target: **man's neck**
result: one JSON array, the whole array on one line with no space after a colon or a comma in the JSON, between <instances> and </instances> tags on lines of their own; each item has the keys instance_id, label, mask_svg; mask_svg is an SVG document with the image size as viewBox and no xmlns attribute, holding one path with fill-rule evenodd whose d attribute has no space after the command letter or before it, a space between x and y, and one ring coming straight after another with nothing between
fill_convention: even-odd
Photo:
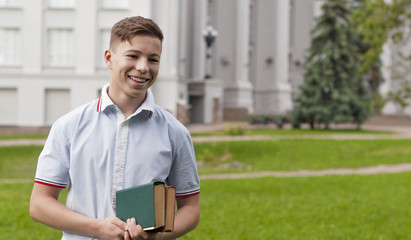
<instances>
[{"instance_id":1,"label":"man's neck","mask_svg":"<svg viewBox=\"0 0 411 240\"><path fill-rule=\"evenodd\" d=\"M130 115L131 115L141 106L145 99L147 94L141 96L131 97L125 94L117 94L113 91L110 91L110 86L107 91L110 98L113 102L122 112L126 120Z\"/></svg>"}]
</instances>

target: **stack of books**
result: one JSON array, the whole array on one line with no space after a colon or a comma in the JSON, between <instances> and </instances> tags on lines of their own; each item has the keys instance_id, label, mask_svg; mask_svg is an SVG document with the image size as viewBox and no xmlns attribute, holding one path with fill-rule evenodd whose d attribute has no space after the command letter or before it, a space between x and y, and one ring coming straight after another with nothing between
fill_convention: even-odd
<instances>
[{"instance_id":1,"label":"stack of books","mask_svg":"<svg viewBox=\"0 0 411 240\"><path fill-rule=\"evenodd\" d=\"M161 231L172 232L174 229L175 205L175 197L176 191L174 186L166 186L164 182L154 182L121 190L116 192L116 215L122 220L126 222L127 219L136 218L137 224L141 225L144 231Z\"/></svg>"}]
</instances>

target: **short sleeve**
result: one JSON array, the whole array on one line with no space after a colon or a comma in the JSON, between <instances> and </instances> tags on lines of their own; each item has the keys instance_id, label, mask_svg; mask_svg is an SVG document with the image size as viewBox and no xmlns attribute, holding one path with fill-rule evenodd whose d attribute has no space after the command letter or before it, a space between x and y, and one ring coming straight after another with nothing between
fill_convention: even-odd
<instances>
[{"instance_id":1,"label":"short sleeve","mask_svg":"<svg viewBox=\"0 0 411 240\"><path fill-rule=\"evenodd\" d=\"M171 168L170 174L168 178L168 183L176 187L176 197L184 197L194 195L200 193L200 184L193 145L190 134L187 129L184 135L177 139L177 145L176 150L173 157L173 164Z\"/></svg>"},{"instance_id":2,"label":"short sleeve","mask_svg":"<svg viewBox=\"0 0 411 240\"><path fill-rule=\"evenodd\" d=\"M69 174L69 161L70 157L69 150L69 143L62 125L61 121L56 121L53 125L50 131L49 135L42 151L39 157L37 167L35 178L35 182L47 185L61 188L65 188L70 181Z\"/></svg>"}]
</instances>

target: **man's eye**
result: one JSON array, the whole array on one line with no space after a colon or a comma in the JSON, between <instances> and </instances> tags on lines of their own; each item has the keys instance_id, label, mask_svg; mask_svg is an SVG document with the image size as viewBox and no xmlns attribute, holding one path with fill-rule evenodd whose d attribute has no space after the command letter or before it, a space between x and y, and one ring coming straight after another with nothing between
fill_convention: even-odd
<instances>
[{"instance_id":1,"label":"man's eye","mask_svg":"<svg viewBox=\"0 0 411 240\"><path fill-rule=\"evenodd\" d=\"M139 58L135 55L128 55L127 57L134 59Z\"/></svg>"},{"instance_id":2,"label":"man's eye","mask_svg":"<svg viewBox=\"0 0 411 240\"><path fill-rule=\"evenodd\" d=\"M156 63L160 61L157 59L150 59L151 62L155 62Z\"/></svg>"}]
</instances>

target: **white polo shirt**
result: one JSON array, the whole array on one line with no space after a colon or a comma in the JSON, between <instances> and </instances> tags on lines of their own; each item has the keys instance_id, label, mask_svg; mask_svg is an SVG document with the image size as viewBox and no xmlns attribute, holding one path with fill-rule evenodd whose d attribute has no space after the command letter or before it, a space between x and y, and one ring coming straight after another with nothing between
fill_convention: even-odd
<instances>
[{"instance_id":1,"label":"white polo shirt","mask_svg":"<svg viewBox=\"0 0 411 240\"><path fill-rule=\"evenodd\" d=\"M53 125L43 150L39 157L35 182L61 188L69 187L66 205L69 209L94 218L103 219L109 216L115 216L115 192L121 189L155 181L164 181L168 184L176 187L176 197L190 196L199 193L199 181L192 141L188 130L169 113L155 104L152 92L148 90L146 99L133 115L126 119L118 107L112 102L107 93L108 84L103 88L101 97L76 109L57 120ZM63 239L71 240L93 239L64 232Z\"/></svg>"}]
</instances>

